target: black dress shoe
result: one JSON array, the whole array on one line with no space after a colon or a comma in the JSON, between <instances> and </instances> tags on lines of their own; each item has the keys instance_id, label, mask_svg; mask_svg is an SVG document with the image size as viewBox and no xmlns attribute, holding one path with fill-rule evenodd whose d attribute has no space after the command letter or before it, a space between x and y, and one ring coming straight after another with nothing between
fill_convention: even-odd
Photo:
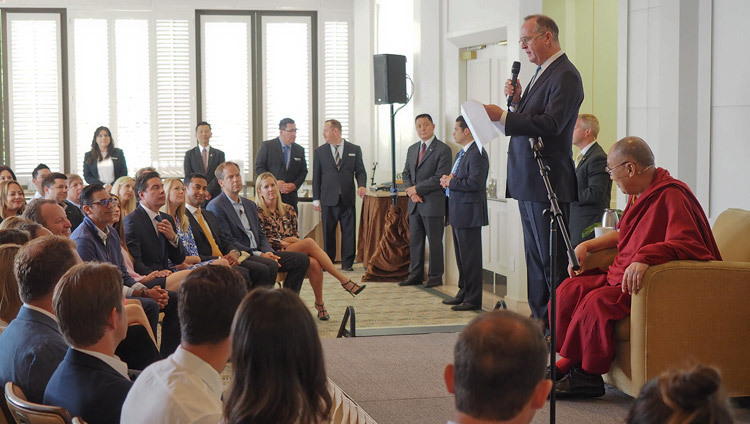
<instances>
[{"instance_id":1,"label":"black dress shoe","mask_svg":"<svg viewBox=\"0 0 750 424\"><path fill-rule=\"evenodd\" d=\"M462 303L463 303L463 301L456 298L450 298L442 300L444 301L441 302L446 305L458 305Z\"/></svg>"},{"instance_id":2,"label":"black dress shoe","mask_svg":"<svg viewBox=\"0 0 750 424\"><path fill-rule=\"evenodd\" d=\"M431 288L435 287L440 286L443 284L442 281L438 280L430 280L432 281L427 281L424 285L425 288Z\"/></svg>"},{"instance_id":3,"label":"black dress shoe","mask_svg":"<svg viewBox=\"0 0 750 424\"><path fill-rule=\"evenodd\" d=\"M341 268L343 271L352 272L353 270L352 266L342 266L342 268Z\"/></svg>"},{"instance_id":4,"label":"black dress shoe","mask_svg":"<svg viewBox=\"0 0 750 424\"><path fill-rule=\"evenodd\" d=\"M452 310L457 311L465 311L480 310L482 306L476 305L475 305L465 302L458 304L451 307Z\"/></svg>"},{"instance_id":5,"label":"black dress shoe","mask_svg":"<svg viewBox=\"0 0 750 424\"><path fill-rule=\"evenodd\" d=\"M406 286L417 285L422 284L422 282L418 280L406 280L398 283L399 286Z\"/></svg>"},{"instance_id":6,"label":"black dress shoe","mask_svg":"<svg viewBox=\"0 0 750 424\"><path fill-rule=\"evenodd\" d=\"M591 374L584 372L581 368L574 367L571 371L558 381L555 384L554 390L557 397L562 398L591 398L600 397L605 394L604 384L601 375L595 374Z\"/></svg>"},{"instance_id":7,"label":"black dress shoe","mask_svg":"<svg viewBox=\"0 0 750 424\"><path fill-rule=\"evenodd\" d=\"M563 377L567 375L567 374L562 373L555 365L555 381L560 381ZM547 366L545 377L545 379L551 379L551 371L550 366Z\"/></svg>"}]
</instances>

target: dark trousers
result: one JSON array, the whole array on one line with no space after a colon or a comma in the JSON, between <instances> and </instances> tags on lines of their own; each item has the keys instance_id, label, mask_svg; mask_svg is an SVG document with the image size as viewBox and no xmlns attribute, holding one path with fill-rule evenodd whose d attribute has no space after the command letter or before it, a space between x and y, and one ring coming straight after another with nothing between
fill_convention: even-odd
<instances>
[{"instance_id":1,"label":"dark trousers","mask_svg":"<svg viewBox=\"0 0 750 424\"><path fill-rule=\"evenodd\" d=\"M408 281L423 281L425 249L425 236L429 244L429 258L428 281L442 281L444 270L443 250L444 216L423 216L417 212L409 214L410 242L410 263Z\"/></svg>"},{"instance_id":2,"label":"dark trousers","mask_svg":"<svg viewBox=\"0 0 750 424\"><path fill-rule=\"evenodd\" d=\"M459 291L456 295L457 299L469 304L482 306L482 252L481 227L469 227L467 228L453 228L453 232L454 248L457 266L459 271L459 279L458 283Z\"/></svg>"},{"instance_id":3,"label":"dark trousers","mask_svg":"<svg viewBox=\"0 0 750 424\"><path fill-rule=\"evenodd\" d=\"M161 311L166 314L162 322L161 345L160 352L163 358L165 358L175 351L180 344L180 325L178 315L178 300L177 293L173 291L168 291L169 297L168 303ZM144 284L150 289L158 285L164 289L166 285L166 278L161 277ZM147 311L147 303L156 302L150 299L137 298L141 301L147 316L151 319L149 310L153 307L149 306ZM157 334L155 326L152 324L155 336Z\"/></svg>"},{"instance_id":4,"label":"dark trousers","mask_svg":"<svg viewBox=\"0 0 750 424\"><path fill-rule=\"evenodd\" d=\"M522 223L524 238L525 257L527 269L527 279L528 301L534 318L541 319L547 327L549 322L547 308L553 281L556 288L566 278L568 262L565 245L560 231L558 229L558 245L557 266L554 277L550 277L550 219L542 213L551 206L548 202L518 201ZM569 219L570 203L559 202L567 226Z\"/></svg>"},{"instance_id":5,"label":"dark trousers","mask_svg":"<svg viewBox=\"0 0 750 424\"><path fill-rule=\"evenodd\" d=\"M296 213L298 213L298 194L297 190L294 191L289 193L283 194L281 194L281 198L282 202L289 205L293 207Z\"/></svg>"},{"instance_id":6,"label":"dark trousers","mask_svg":"<svg viewBox=\"0 0 750 424\"><path fill-rule=\"evenodd\" d=\"M253 282L253 288L261 286L272 287L275 283L279 271L288 273L284 282L284 288L291 290L299 294L306 273L309 267L310 262L308 256L299 252L291 252L281 251L274 253L281 258L278 263L274 260L259 256L254 255L242 262L242 266L248 269L250 277Z\"/></svg>"},{"instance_id":7,"label":"dark trousers","mask_svg":"<svg viewBox=\"0 0 750 424\"><path fill-rule=\"evenodd\" d=\"M341 198L336 206L322 206L322 211L321 215L323 228L324 244L324 250L332 261L335 261L336 253L336 228L339 223L341 224L341 260L342 268L347 268L353 265L355 257L355 205L342 205Z\"/></svg>"},{"instance_id":8,"label":"dark trousers","mask_svg":"<svg viewBox=\"0 0 750 424\"><path fill-rule=\"evenodd\" d=\"M143 370L147 366L160 359L160 353L154 344L145 327L141 325L129 325L127 331L127 337L116 347L115 354L127 363L129 369Z\"/></svg>"}]
</instances>

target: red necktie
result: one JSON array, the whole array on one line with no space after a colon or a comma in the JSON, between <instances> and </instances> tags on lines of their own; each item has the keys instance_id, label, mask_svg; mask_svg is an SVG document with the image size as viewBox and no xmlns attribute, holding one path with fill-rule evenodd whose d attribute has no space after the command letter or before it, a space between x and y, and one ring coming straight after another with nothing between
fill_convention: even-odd
<instances>
[{"instance_id":1,"label":"red necktie","mask_svg":"<svg viewBox=\"0 0 750 424\"><path fill-rule=\"evenodd\" d=\"M422 160L424 156L426 149L426 145L423 141L421 144L421 147L418 158L418 164L421 163Z\"/></svg>"},{"instance_id":2,"label":"red necktie","mask_svg":"<svg viewBox=\"0 0 750 424\"><path fill-rule=\"evenodd\" d=\"M202 159L204 170L204 174L208 173L207 172L208 164L208 152L206 148L203 148L201 155L202 155Z\"/></svg>"}]
</instances>

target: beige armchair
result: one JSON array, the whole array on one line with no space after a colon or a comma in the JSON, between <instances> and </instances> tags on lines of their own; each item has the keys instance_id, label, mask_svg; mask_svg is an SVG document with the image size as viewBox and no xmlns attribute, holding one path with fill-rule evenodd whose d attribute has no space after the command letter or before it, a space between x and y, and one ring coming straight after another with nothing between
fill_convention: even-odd
<instances>
[{"instance_id":1,"label":"beige armchair","mask_svg":"<svg viewBox=\"0 0 750 424\"><path fill-rule=\"evenodd\" d=\"M675 261L650 267L645 274L641 291L632 297L631 316L619 321L615 327L617 344L615 359L604 381L635 397L645 383L668 369L698 363L710 364L719 368L730 396L750 396L750 211L729 208L717 218L712 230L724 261ZM597 267L606 268L616 256L616 248L589 254L585 262L585 269Z\"/></svg>"}]
</instances>

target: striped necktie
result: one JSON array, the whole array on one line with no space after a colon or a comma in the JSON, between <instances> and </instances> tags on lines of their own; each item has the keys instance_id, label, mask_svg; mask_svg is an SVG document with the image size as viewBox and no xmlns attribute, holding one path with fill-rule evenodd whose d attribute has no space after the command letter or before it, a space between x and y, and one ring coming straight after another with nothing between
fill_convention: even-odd
<instances>
[{"instance_id":1,"label":"striped necktie","mask_svg":"<svg viewBox=\"0 0 750 424\"><path fill-rule=\"evenodd\" d=\"M465 149L461 149L461 150L458 155L453 167L451 171L451 173L455 178L455 172L456 174L459 165L465 153ZM450 189L446 187L446 197L450 197Z\"/></svg>"},{"instance_id":2,"label":"striped necktie","mask_svg":"<svg viewBox=\"0 0 750 424\"><path fill-rule=\"evenodd\" d=\"M335 146L335 150L334 159L337 169L340 169L341 158L339 152L339 147L341 146Z\"/></svg>"}]
</instances>

